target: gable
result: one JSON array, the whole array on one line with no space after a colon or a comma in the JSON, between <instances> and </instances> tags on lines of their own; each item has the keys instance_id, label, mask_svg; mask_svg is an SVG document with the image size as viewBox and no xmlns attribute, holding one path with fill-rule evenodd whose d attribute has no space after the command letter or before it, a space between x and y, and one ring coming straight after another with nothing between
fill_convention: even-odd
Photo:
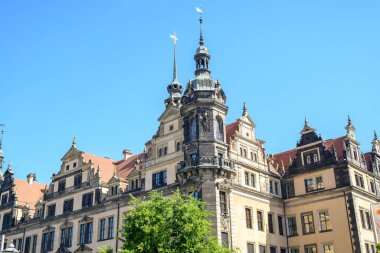
<instances>
[{"instance_id":1,"label":"gable","mask_svg":"<svg viewBox=\"0 0 380 253\"><path fill-rule=\"evenodd\" d=\"M163 122L167 121L179 116L180 110L176 107L172 106L168 106L161 116L159 117L158 121Z\"/></svg>"}]
</instances>

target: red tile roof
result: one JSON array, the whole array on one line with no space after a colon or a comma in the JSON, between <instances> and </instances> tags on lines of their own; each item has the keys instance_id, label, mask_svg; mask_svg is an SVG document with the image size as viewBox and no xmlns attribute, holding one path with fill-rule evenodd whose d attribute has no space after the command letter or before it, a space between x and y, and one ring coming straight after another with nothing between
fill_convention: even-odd
<instances>
[{"instance_id":1,"label":"red tile roof","mask_svg":"<svg viewBox=\"0 0 380 253\"><path fill-rule=\"evenodd\" d=\"M34 181L31 185L25 180L23 180L17 179L15 177L14 181L17 200L18 204L25 205L29 205L32 209L38 201L42 198L44 189L45 189L46 185L35 182Z\"/></svg>"},{"instance_id":2,"label":"red tile roof","mask_svg":"<svg viewBox=\"0 0 380 253\"><path fill-rule=\"evenodd\" d=\"M294 161L297 150L295 149L291 149L293 150L286 151L272 156L272 159L274 159L274 163L278 164L278 165L280 169L283 165L284 167L284 171L287 172L289 168L290 164L290 160ZM342 160L344 157L344 150L345 150L344 146L345 136L334 139L330 139L324 142L326 149L331 150L332 150L334 145L337 154L338 160Z\"/></svg>"},{"instance_id":3,"label":"red tile roof","mask_svg":"<svg viewBox=\"0 0 380 253\"><path fill-rule=\"evenodd\" d=\"M226 138L228 145L230 142L230 140L232 136L236 131L238 128L238 122L237 121L230 124L226 125Z\"/></svg>"},{"instance_id":4,"label":"red tile roof","mask_svg":"<svg viewBox=\"0 0 380 253\"><path fill-rule=\"evenodd\" d=\"M100 176L102 180L102 181L107 182L111 179L113 175L116 168L114 164L114 161L108 158L101 157L86 153L83 153L82 155L84 162L88 163L91 159L91 161L94 165L96 171L99 167L100 172Z\"/></svg>"},{"instance_id":5,"label":"red tile roof","mask_svg":"<svg viewBox=\"0 0 380 253\"><path fill-rule=\"evenodd\" d=\"M142 161L144 157L144 153L142 153L132 156L126 160L122 160L115 163L116 169L117 167L118 174L120 178L126 179L133 170L137 161L138 160Z\"/></svg>"}]
</instances>

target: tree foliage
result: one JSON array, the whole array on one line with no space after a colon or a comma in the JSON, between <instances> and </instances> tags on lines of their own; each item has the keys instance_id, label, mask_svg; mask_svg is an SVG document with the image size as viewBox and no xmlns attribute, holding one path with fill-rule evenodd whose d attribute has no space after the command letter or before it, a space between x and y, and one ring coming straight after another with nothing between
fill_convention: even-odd
<instances>
[{"instance_id":1,"label":"tree foliage","mask_svg":"<svg viewBox=\"0 0 380 253\"><path fill-rule=\"evenodd\" d=\"M122 230L120 234L120 238L123 242L122 253L141 253L145 252L160 253L200 253L207 252L226 253L231 251L219 245L215 237L211 236L212 232L211 223L208 218L211 214L205 210L204 203L191 197L184 197L177 190L174 195L169 197L163 197L161 193L153 192L151 193L148 200L140 200L131 196L132 210L124 216Z\"/></svg>"}]
</instances>

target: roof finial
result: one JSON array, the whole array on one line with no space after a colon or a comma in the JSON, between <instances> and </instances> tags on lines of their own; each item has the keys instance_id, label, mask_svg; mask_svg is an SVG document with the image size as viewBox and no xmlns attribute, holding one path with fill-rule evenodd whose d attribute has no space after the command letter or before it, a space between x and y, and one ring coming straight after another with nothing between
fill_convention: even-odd
<instances>
[{"instance_id":1,"label":"roof finial","mask_svg":"<svg viewBox=\"0 0 380 253\"><path fill-rule=\"evenodd\" d=\"M199 21L200 23L200 43L199 41L200 46L203 46L204 44L202 29L202 25L203 21L202 17L203 9L199 7L196 7L196 13L197 11L200 15Z\"/></svg>"},{"instance_id":2,"label":"roof finial","mask_svg":"<svg viewBox=\"0 0 380 253\"><path fill-rule=\"evenodd\" d=\"M246 102L244 102L243 109L243 111L242 116L246 116L247 115L247 111Z\"/></svg>"},{"instance_id":3,"label":"roof finial","mask_svg":"<svg viewBox=\"0 0 380 253\"><path fill-rule=\"evenodd\" d=\"M0 136L0 151L2 148L2 140L4 131L4 127L5 125L4 124L0 124L1 129Z\"/></svg>"},{"instance_id":4,"label":"roof finial","mask_svg":"<svg viewBox=\"0 0 380 253\"><path fill-rule=\"evenodd\" d=\"M175 81L179 81L177 79L177 72L176 55L176 42L178 39L174 31L174 34L169 36L172 38L174 47L174 56L173 73L173 82Z\"/></svg>"},{"instance_id":5,"label":"roof finial","mask_svg":"<svg viewBox=\"0 0 380 253\"><path fill-rule=\"evenodd\" d=\"M74 136L72 143L72 147L76 148L76 137Z\"/></svg>"},{"instance_id":6,"label":"roof finial","mask_svg":"<svg viewBox=\"0 0 380 253\"><path fill-rule=\"evenodd\" d=\"M376 130L374 130L374 140L378 140L378 138Z\"/></svg>"},{"instance_id":7,"label":"roof finial","mask_svg":"<svg viewBox=\"0 0 380 253\"><path fill-rule=\"evenodd\" d=\"M352 121L351 120L350 115L348 115L348 126L352 125Z\"/></svg>"}]
</instances>

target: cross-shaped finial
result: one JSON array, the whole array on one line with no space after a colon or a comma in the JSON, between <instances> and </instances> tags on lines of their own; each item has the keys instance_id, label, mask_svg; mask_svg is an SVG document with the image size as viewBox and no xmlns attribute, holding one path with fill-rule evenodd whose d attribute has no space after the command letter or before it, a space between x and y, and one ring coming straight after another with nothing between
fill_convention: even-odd
<instances>
[{"instance_id":1,"label":"cross-shaped finial","mask_svg":"<svg viewBox=\"0 0 380 253\"><path fill-rule=\"evenodd\" d=\"M173 42L173 44L177 44L176 43L178 39L175 33L174 34L169 36L172 38Z\"/></svg>"}]
</instances>

